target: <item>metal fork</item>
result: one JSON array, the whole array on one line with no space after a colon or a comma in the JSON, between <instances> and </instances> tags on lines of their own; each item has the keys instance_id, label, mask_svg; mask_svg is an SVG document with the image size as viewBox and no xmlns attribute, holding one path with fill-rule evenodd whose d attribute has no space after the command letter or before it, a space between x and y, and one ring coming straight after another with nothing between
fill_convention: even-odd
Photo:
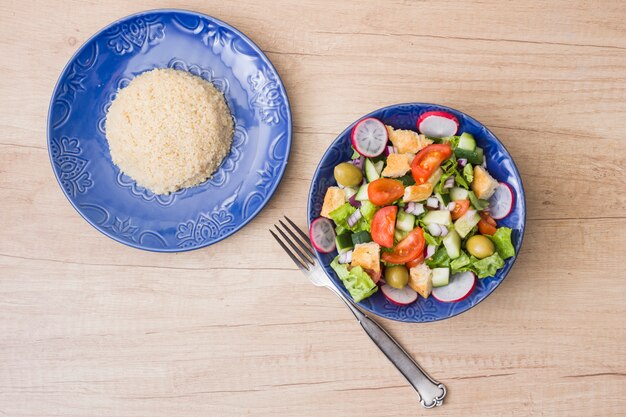
<instances>
[{"instance_id":1,"label":"metal fork","mask_svg":"<svg viewBox=\"0 0 626 417\"><path fill-rule=\"evenodd\" d=\"M418 393L421 405L426 408L441 406L447 392L445 386L432 379L381 326L360 310L352 300L347 298L332 282L317 261L310 243L309 238L292 220L285 216L286 224L280 219L279 225L274 225L282 238L282 240L270 229L271 234L299 268L310 280L314 285L328 288L338 296L350 309L367 334L402 374Z\"/></svg>"}]
</instances>

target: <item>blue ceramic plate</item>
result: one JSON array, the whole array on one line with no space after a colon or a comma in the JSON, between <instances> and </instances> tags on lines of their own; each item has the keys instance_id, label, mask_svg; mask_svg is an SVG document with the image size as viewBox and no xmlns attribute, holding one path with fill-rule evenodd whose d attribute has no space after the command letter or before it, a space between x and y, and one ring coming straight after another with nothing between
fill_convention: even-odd
<instances>
[{"instance_id":1,"label":"blue ceramic plate","mask_svg":"<svg viewBox=\"0 0 626 417\"><path fill-rule=\"evenodd\" d=\"M182 10L154 10L126 17L101 30L82 46L63 70L52 96L48 120L48 146L54 172L66 196L79 213L98 230L117 241L141 249L165 252L175 252L203 247L219 241L239 230L258 214L272 196L284 173L291 145L291 114L285 89L271 62L253 42L233 27L212 17ZM139 186L112 164L104 129L105 115L117 90L139 74L155 68L174 68L184 70L210 81L224 93L235 120L236 130L231 151L213 177L199 186L164 195L156 195Z\"/></svg>"},{"instance_id":2,"label":"blue ceramic plate","mask_svg":"<svg viewBox=\"0 0 626 417\"><path fill-rule=\"evenodd\" d=\"M515 199L513 211L504 219L497 223L513 229L512 238L517 254L520 249L524 232L526 212L524 193L519 173L509 153L491 131L475 119L457 110L442 106L422 103L409 103L389 106L375 111L365 116L378 118L383 122L396 128L416 130L416 122L421 114L428 111L442 110L454 114L460 122L460 132L469 132L476 138L478 146L484 148L488 170L497 180L506 182L514 189ZM446 303L440 302L431 297L427 299L420 298L409 306L400 307L389 302L380 291L358 304L364 309L384 318L407 322L429 322L449 318L468 310L490 295L507 275L517 257L507 259L504 267L499 270L496 276L479 280L473 292L466 300L455 303ZM308 224L320 214L324 196L328 187L336 184L333 174L334 167L339 163L349 160L352 154L351 143L351 133L356 121L336 138L324 155L315 172L309 194L308 209ZM317 254L318 259L337 287L349 297L349 295L330 266L337 252L329 254Z\"/></svg>"}]
</instances>

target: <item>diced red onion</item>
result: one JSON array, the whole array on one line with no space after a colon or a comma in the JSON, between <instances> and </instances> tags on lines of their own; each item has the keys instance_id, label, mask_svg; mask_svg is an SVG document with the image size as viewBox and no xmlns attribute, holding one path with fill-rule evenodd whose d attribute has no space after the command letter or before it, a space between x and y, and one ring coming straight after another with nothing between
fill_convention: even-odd
<instances>
[{"instance_id":1,"label":"diced red onion","mask_svg":"<svg viewBox=\"0 0 626 417\"><path fill-rule=\"evenodd\" d=\"M429 234L436 237L442 235L442 226L438 224L434 223L427 226L427 227Z\"/></svg>"},{"instance_id":2,"label":"diced red onion","mask_svg":"<svg viewBox=\"0 0 626 417\"><path fill-rule=\"evenodd\" d=\"M360 209L357 209L348 219L347 221L349 226L352 227L362 218L362 214L360 211Z\"/></svg>"},{"instance_id":3,"label":"diced red onion","mask_svg":"<svg viewBox=\"0 0 626 417\"><path fill-rule=\"evenodd\" d=\"M436 246L434 245L428 244L430 245L427 245L425 257L428 258L432 257L434 254L436 250Z\"/></svg>"},{"instance_id":4,"label":"diced red onion","mask_svg":"<svg viewBox=\"0 0 626 417\"><path fill-rule=\"evenodd\" d=\"M437 209L439 205L439 200L435 197L430 197L427 199L426 206Z\"/></svg>"},{"instance_id":5,"label":"diced red onion","mask_svg":"<svg viewBox=\"0 0 626 417\"><path fill-rule=\"evenodd\" d=\"M466 166L468 161L464 158L462 158L457 160L457 163L459 167L464 167Z\"/></svg>"},{"instance_id":6,"label":"diced red onion","mask_svg":"<svg viewBox=\"0 0 626 417\"><path fill-rule=\"evenodd\" d=\"M447 205L446 205L441 201L439 201L439 204L438 209L441 210L448 210Z\"/></svg>"},{"instance_id":7,"label":"diced red onion","mask_svg":"<svg viewBox=\"0 0 626 417\"><path fill-rule=\"evenodd\" d=\"M346 264L351 262L352 261L352 257L353 251L348 251L344 253L343 253L339 256L338 263L342 264Z\"/></svg>"},{"instance_id":8,"label":"diced red onion","mask_svg":"<svg viewBox=\"0 0 626 417\"><path fill-rule=\"evenodd\" d=\"M449 211L453 211L455 209L456 205L456 203L454 202L450 202L449 204L448 202L447 209Z\"/></svg>"},{"instance_id":9,"label":"diced red onion","mask_svg":"<svg viewBox=\"0 0 626 417\"><path fill-rule=\"evenodd\" d=\"M449 231L447 227L443 225L440 225L441 231L441 235L439 235L443 237L447 236L447 235Z\"/></svg>"},{"instance_id":10,"label":"diced red onion","mask_svg":"<svg viewBox=\"0 0 626 417\"><path fill-rule=\"evenodd\" d=\"M361 206L361 202L357 200L356 199L356 194L355 194L348 199L349 203L354 207L358 208Z\"/></svg>"},{"instance_id":11,"label":"diced red onion","mask_svg":"<svg viewBox=\"0 0 626 417\"><path fill-rule=\"evenodd\" d=\"M423 213L425 212L423 204L414 202L409 202L405 208L405 212L418 216Z\"/></svg>"},{"instance_id":12,"label":"diced red onion","mask_svg":"<svg viewBox=\"0 0 626 417\"><path fill-rule=\"evenodd\" d=\"M448 189L454 187L455 183L455 179L453 175L452 177L449 177L444 183L444 187L442 188Z\"/></svg>"},{"instance_id":13,"label":"diced red onion","mask_svg":"<svg viewBox=\"0 0 626 417\"><path fill-rule=\"evenodd\" d=\"M385 155L387 156L391 154L397 153L397 148L396 148L393 146L387 146L385 149Z\"/></svg>"},{"instance_id":14,"label":"diced red onion","mask_svg":"<svg viewBox=\"0 0 626 417\"><path fill-rule=\"evenodd\" d=\"M365 158L362 156L359 157L359 158L351 160L350 163L351 163L355 166L360 169L362 169L364 168L364 164Z\"/></svg>"}]
</instances>

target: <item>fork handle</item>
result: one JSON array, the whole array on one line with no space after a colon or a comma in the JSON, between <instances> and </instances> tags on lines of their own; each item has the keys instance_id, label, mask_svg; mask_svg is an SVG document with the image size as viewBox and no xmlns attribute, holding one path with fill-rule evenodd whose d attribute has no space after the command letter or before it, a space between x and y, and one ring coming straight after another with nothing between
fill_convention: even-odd
<instances>
[{"instance_id":1,"label":"fork handle","mask_svg":"<svg viewBox=\"0 0 626 417\"><path fill-rule=\"evenodd\" d=\"M361 311L349 300L342 294L337 291L333 291L346 303L357 319L364 330L372 340L396 367L413 387L417 392L420 397L420 403L425 408L431 408L437 406L441 406L444 398L447 392L446 388L443 384L433 380L392 337L389 333L367 315Z\"/></svg>"}]
</instances>

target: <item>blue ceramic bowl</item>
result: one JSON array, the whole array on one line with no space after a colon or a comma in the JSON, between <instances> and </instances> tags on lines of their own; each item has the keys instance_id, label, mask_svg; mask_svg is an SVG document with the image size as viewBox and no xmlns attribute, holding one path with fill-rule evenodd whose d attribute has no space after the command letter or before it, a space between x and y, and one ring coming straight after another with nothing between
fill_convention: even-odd
<instances>
[{"instance_id":1,"label":"blue ceramic bowl","mask_svg":"<svg viewBox=\"0 0 626 417\"><path fill-rule=\"evenodd\" d=\"M232 26L209 16L183 10L153 10L125 17L104 28L87 41L70 60L60 76L51 99L48 120L48 145L53 171L68 200L87 221L104 234L122 243L141 249L163 252L175 252L203 247L224 239L243 227L261 211L276 190L286 167L292 139L291 113L285 89L272 63L253 42ZM136 75L155 68L173 68L190 72L211 82L223 92L233 115L236 128L231 151L212 178L200 185L165 195L156 195L139 186L112 163L104 130L106 114L118 88L125 87Z\"/></svg>"},{"instance_id":2,"label":"blue ceramic bowl","mask_svg":"<svg viewBox=\"0 0 626 417\"><path fill-rule=\"evenodd\" d=\"M446 111L455 115L460 123L460 132L469 132L476 138L478 146L484 149L489 171L497 180L507 182L514 191L514 206L512 211L505 219L498 221L499 225L507 226L513 229L512 238L517 254L519 253L524 233L526 213L524 191L519 173L509 153L492 132L475 119L457 110L443 106L423 103L408 103L384 107L365 116L378 118L383 122L396 128L415 130L417 121L420 115L429 111ZM420 297L417 301L410 305L401 307L389 302L380 291L359 304L362 308L381 317L404 322L428 322L446 319L466 311L473 307L491 294L507 275L517 258L513 257L505 261L505 266L493 277L480 279L471 295L465 300L455 303L446 303L440 302L431 297L424 299ZM336 184L333 174L334 167L339 163L349 160L352 154L351 143L351 132L357 120L337 137L323 156L314 174L309 194L308 209L309 226L312 220L319 216L327 188ZM336 286L349 297L348 293L330 266L331 262L338 253L334 252L329 254L317 253L317 257L326 272Z\"/></svg>"}]
</instances>

